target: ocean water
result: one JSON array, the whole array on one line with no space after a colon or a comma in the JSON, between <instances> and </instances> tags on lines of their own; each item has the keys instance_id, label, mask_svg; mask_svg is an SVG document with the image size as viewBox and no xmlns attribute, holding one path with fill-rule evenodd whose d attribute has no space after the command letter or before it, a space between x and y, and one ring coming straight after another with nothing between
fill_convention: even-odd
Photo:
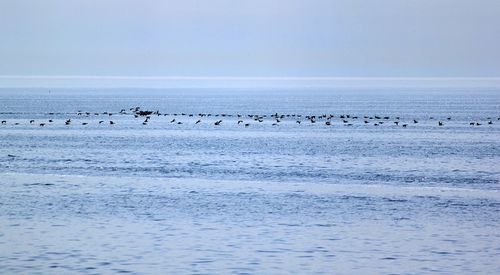
<instances>
[{"instance_id":1,"label":"ocean water","mask_svg":"<svg viewBox=\"0 0 500 275\"><path fill-rule=\"evenodd\" d=\"M441 273L500 273L500 241L500 91L488 89L303 89L285 90L257 89L174 89L168 90L132 89L0 90L0 145L0 273L89 273L291 274L390 273L394 274ZM132 109L158 111L143 126L144 116L134 117ZM306 117L315 116L314 123Z\"/></svg>"}]
</instances>

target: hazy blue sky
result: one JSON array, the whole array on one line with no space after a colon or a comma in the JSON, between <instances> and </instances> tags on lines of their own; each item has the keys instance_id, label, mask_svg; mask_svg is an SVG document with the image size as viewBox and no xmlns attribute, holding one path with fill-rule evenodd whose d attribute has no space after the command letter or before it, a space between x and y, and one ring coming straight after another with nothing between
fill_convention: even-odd
<instances>
[{"instance_id":1,"label":"hazy blue sky","mask_svg":"<svg viewBox=\"0 0 500 275\"><path fill-rule=\"evenodd\" d=\"M250 1L236 0L193 1L137 0L1 0L0 5L0 75L42 75L213 76L402 76L443 77L500 76L500 0L254 0Z\"/></svg>"}]
</instances>

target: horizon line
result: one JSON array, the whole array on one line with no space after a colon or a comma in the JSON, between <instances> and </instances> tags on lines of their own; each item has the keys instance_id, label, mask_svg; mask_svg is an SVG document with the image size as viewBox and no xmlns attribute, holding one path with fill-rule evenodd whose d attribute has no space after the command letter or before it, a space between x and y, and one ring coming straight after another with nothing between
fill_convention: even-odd
<instances>
[{"instance_id":1,"label":"horizon line","mask_svg":"<svg viewBox=\"0 0 500 275\"><path fill-rule=\"evenodd\" d=\"M167 75L163 76L159 75L144 76L122 75L0 75L0 79L72 79L107 80L160 80L293 80L364 80L500 80L500 76L496 77L484 77L486 76L476 77L424 77L417 76L405 77L387 76L383 77L369 76L350 76L346 77L336 76L177 76Z\"/></svg>"}]
</instances>

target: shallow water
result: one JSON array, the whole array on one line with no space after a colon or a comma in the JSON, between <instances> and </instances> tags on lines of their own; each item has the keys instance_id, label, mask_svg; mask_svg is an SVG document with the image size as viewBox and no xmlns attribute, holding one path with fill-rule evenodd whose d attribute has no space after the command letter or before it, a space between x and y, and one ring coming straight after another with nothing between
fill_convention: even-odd
<instances>
[{"instance_id":1,"label":"shallow water","mask_svg":"<svg viewBox=\"0 0 500 275\"><path fill-rule=\"evenodd\" d=\"M497 91L477 90L413 91L383 90L358 91L296 90L291 91L241 90L117 90L95 91L69 90L38 91L2 90L0 94L0 120L7 120L0 128L0 230L0 273L125 272L150 273L315 273L446 273L499 273L500 237L496 230L500 224L500 135L500 97ZM117 112L137 106L170 115L152 116L147 125L141 125L144 119ZM335 114L331 126L325 125L326 118L310 124L304 115ZM270 114L302 114L301 124L296 124L297 117L286 117L275 127ZM389 116L390 120L374 119L365 125L363 116ZM360 118L349 119L350 127L338 117L344 113ZM254 121L248 114L268 115L262 123ZM197 113L212 113L197 125ZM240 113L248 127L238 123ZM395 117L400 117L401 125L394 125ZM224 119L219 127L212 124L219 119ZM470 126L471 121L480 122L480 126ZM174 118L184 124L169 123ZM63 123L66 119L72 119L70 126ZM89 117L76 111L90 112Z\"/></svg>"}]
</instances>

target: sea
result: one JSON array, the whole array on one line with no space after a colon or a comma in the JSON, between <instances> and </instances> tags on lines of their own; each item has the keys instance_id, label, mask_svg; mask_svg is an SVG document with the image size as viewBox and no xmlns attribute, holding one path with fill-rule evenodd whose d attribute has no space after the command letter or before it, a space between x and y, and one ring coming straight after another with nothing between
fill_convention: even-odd
<instances>
[{"instance_id":1,"label":"sea","mask_svg":"<svg viewBox=\"0 0 500 275\"><path fill-rule=\"evenodd\" d=\"M500 90L491 88L326 88L268 88L90 89L77 88L41 89L0 89L0 263L0 273L5 274L427 274L500 274Z\"/></svg>"}]
</instances>

